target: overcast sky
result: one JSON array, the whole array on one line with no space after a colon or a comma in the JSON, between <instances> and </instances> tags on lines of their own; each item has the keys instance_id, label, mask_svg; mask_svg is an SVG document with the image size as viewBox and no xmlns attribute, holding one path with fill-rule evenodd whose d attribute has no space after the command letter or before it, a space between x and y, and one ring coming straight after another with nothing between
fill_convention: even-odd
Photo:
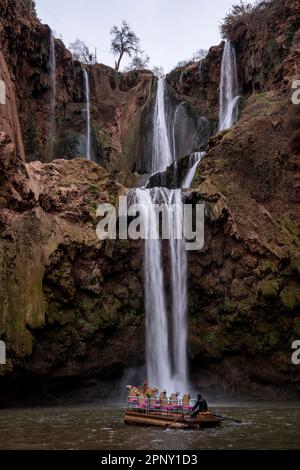
<instances>
[{"instance_id":1,"label":"overcast sky","mask_svg":"<svg viewBox=\"0 0 300 470\"><path fill-rule=\"evenodd\" d=\"M170 71L179 61L191 58L193 53L201 48L206 49L213 45L217 45L221 40L219 32L219 24L221 20L237 0L50 0L36 0L38 15L42 22L48 24L55 32L57 37L61 36L66 45L78 38L82 40L93 50L97 47L98 62L113 66L115 61L110 52L110 31L113 24L120 25L125 18L128 22L141 41L141 47L150 57L152 66L162 66L165 72ZM126 65L126 59L120 66Z\"/></svg>"}]
</instances>

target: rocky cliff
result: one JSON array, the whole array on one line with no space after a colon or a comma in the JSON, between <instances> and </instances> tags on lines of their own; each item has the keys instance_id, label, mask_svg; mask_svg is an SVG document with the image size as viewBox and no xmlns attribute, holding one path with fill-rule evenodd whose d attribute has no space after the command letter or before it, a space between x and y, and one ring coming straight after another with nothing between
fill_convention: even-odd
<instances>
[{"instance_id":1,"label":"rocky cliff","mask_svg":"<svg viewBox=\"0 0 300 470\"><path fill-rule=\"evenodd\" d=\"M83 65L73 60L71 54L60 40L55 40L56 76L56 102L54 123L52 118L51 101L53 90L53 84L51 80L50 53L50 28L31 16L20 0L0 0L1 13L0 24L1 31L0 44L12 80L15 86L17 105L27 161L39 161L48 162L56 158L72 159L78 156L85 156L86 110L86 99L84 83ZM140 154L146 153L148 144L140 137L146 134L144 114L145 108L152 106L153 75L149 72L133 72L125 74L118 73L113 69L101 64L87 67L90 77L91 97L92 159L103 165L120 180L124 180L134 172Z\"/></svg>"},{"instance_id":2,"label":"rocky cliff","mask_svg":"<svg viewBox=\"0 0 300 470\"><path fill-rule=\"evenodd\" d=\"M292 104L292 82L297 78L297 69L299 62L300 38L297 33L300 17L299 3L292 1L270 3L260 7L250 15L247 22L232 31L231 39L235 41L241 90L243 94L238 125L231 130L219 134L210 141L207 155L201 162L194 183L195 192L206 201L209 214L205 247L201 255L193 256L190 263L191 327L192 334L191 353L196 371L200 365L208 370L200 381L202 385L209 385L218 379L228 389L234 391L245 387L257 391L262 387L277 388L284 395L298 396L300 370L291 364L291 344L299 338L300 312L300 237L299 149L297 137L299 130L299 106Z\"/></svg>"},{"instance_id":3,"label":"rocky cliff","mask_svg":"<svg viewBox=\"0 0 300 470\"><path fill-rule=\"evenodd\" d=\"M1 130L0 137L0 248L1 252L0 315L0 336L8 345L8 365L1 368L1 391L9 397L20 383L50 383L99 377L113 379L129 367L143 366L144 360L144 326L142 252L140 244L131 242L100 242L96 236L96 207L101 202L115 203L118 195L126 189L111 176L129 185L135 181L134 171L146 171L147 157L141 158L141 149L147 149L156 85L152 74L147 72L118 73L102 64L89 67L92 98L93 157L107 168L75 156L82 148L85 129L83 73L81 64L73 61L62 43L56 40L58 81L56 115L57 138L55 156L64 158L49 161L47 150L49 102L51 87L49 80L49 28L30 18L19 2L1 0L1 30L0 78L6 81L7 106L0 105ZM300 172L299 107L291 103L291 86L299 67L299 3L293 0L268 2L257 10L234 26L229 36L236 47L241 98L239 121L235 127L211 138L187 198L205 201L207 210L205 249L189 255L189 333L188 348L193 381L207 393L240 394L264 397L300 397L300 371L291 362L291 342L300 337L300 273L299 184ZM204 62L173 71L167 78L170 106L174 112L184 100L185 123L194 118L195 130L205 117L205 139L196 141L197 151L203 148L217 125L220 69L223 48L223 44L211 49ZM187 168L184 159L180 167Z\"/></svg>"}]
</instances>

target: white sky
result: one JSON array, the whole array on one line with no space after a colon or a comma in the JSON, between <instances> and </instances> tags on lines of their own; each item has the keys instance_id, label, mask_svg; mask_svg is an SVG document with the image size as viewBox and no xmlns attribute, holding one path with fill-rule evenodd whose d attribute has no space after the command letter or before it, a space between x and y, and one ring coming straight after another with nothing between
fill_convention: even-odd
<instances>
[{"instance_id":1,"label":"white sky","mask_svg":"<svg viewBox=\"0 0 300 470\"><path fill-rule=\"evenodd\" d=\"M55 32L57 37L61 36L67 46L77 38L81 39L89 46L92 52L97 47L98 62L113 66L115 61L110 51L110 31L113 24L120 25L123 19L128 22L141 41L141 47L149 56L151 60L151 66L162 66L165 72L170 71L179 61L191 58L193 53L201 48L207 49L211 46L219 44L221 40L219 32L219 23L237 0L50 0L36 0L38 15L42 22L48 24ZM120 66L126 65L127 59Z\"/></svg>"}]
</instances>

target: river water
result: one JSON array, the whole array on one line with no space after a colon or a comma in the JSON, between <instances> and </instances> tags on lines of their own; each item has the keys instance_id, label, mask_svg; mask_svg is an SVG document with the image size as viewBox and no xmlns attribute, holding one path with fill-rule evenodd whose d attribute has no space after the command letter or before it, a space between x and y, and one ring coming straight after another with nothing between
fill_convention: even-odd
<instances>
[{"instance_id":1,"label":"river water","mask_svg":"<svg viewBox=\"0 0 300 470\"><path fill-rule=\"evenodd\" d=\"M198 430L177 430L145 427L125 426L123 422L123 407L101 406L55 407L23 409L8 409L0 411L0 449L42 449L133 450L193 450L216 449L240 449L244 450L253 449L300 449L300 406L292 404L257 404L234 406L217 406L213 408L214 412L233 417L242 420L242 424L237 424L226 422L218 429Z\"/></svg>"}]
</instances>

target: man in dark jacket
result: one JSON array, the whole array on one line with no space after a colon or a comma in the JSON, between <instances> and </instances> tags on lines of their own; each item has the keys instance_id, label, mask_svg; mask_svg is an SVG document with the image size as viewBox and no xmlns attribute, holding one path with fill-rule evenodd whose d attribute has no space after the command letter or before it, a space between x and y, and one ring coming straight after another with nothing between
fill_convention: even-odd
<instances>
[{"instance_id":1,"label":"man in dark jacket","mask_svg":"<svg viewBox=\"0 0 300 470\"><path fill-rule=\"evenodd\" d=\"M208 406L206 400L203 398L202 398L201 394L198 394L197 402L195 404L192 411L193 411L192 415L190 416L195 417L201 412L207 412L208 410Z\"/></svg>"}]
</instances>

